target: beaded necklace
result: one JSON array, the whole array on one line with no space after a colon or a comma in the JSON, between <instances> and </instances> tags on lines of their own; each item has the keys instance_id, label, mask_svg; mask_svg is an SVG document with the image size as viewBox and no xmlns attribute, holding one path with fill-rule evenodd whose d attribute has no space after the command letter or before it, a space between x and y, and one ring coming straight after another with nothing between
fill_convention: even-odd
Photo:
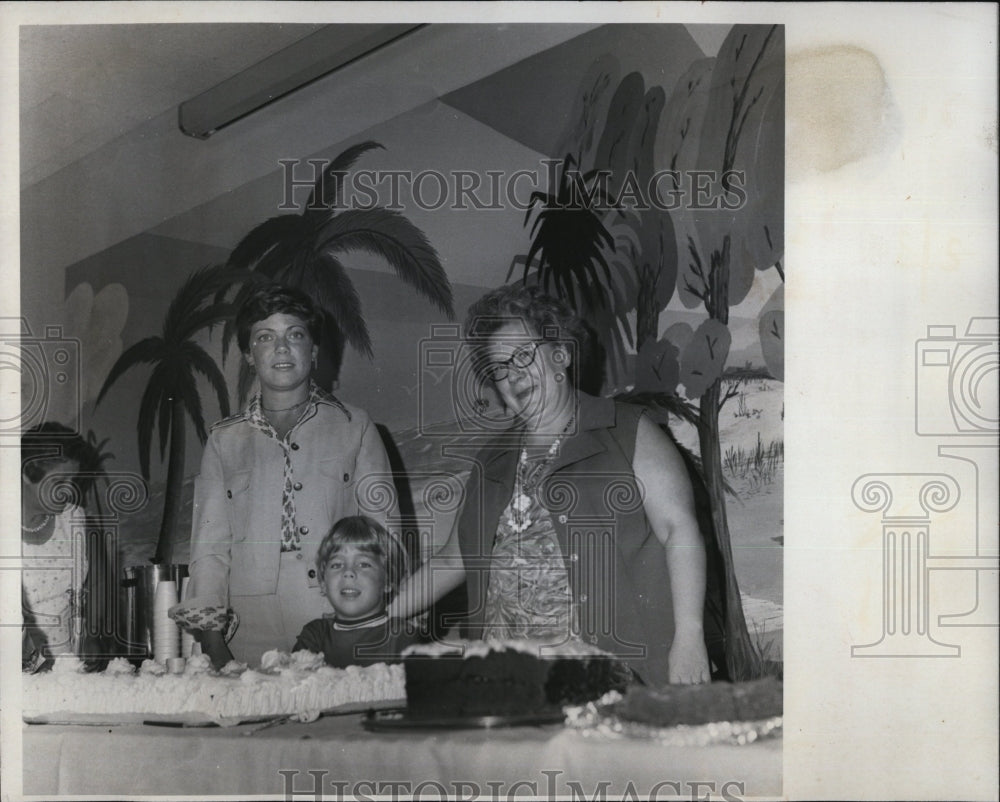
<instances>
[{"instance_id":1,"label":"beaded necklace","mask_svg":"<svg viewBox=\"0 0 1000 802\"><path fill-rule=\"evenodd\" d=\"M528 513L531 502L529 494L533 493L548 467L557 455L561 444L575 422L574 414L549 448L543 460L535 463L529 467L528 449L522 444L521 450L515 474L514 498L511 503L509 516L507 522L514 534L521 534L526 531L533 521Z\"/></svg>"},{"instance_id":2,"label":"beaded necklace","mask_svg":"<svg viewBox=\"0 0 1000 802\"><path fill-rule=\"evenodd\" d=\"M24 532L31 533L36 533L42 530L48 523L51 517L51 514L46 514L43 518L41 523L35 527L30 527L26 526L22 523L21 527Z\"/></svg>"}]
</instances>

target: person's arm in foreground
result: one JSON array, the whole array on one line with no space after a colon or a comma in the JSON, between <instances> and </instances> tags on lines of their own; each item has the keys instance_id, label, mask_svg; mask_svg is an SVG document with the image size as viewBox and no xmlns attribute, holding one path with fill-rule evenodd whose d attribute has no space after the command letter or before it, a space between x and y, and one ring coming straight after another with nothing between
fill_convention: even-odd
<instances>
[{"instance_id":1,"label":"person's arm in foreground","mask_svg":"<svg viewBox=\"0 0 1000 802\"><path fill-rule=\"evenodd\" d=\"M693 684L710 681L709 663L704 640L703 617L706 577L706 556L694 509L693 494L683 461L674 444L646 415L639 420L633 466L636 477L644 491L644 510L654 533L664 548L671 586L675 631L668 658L668 673L670 683Z\"/></svg>"},{"instance_id":2,"label":"person's arm in foreground","mask_svg":"<svg viewBox=\"0 0 1000 802\"><path fill-rule=\"evenodd\" d=\"M410 618L420 613L436 601L461 584L465 578L465 570L458 543L457 531L461 515L456 520L448 539L440 550L401 583L397 594L386 610L390 618Z\"/></svg>"},{"instance_id":3,"label":"person's arm in foreground","mask_svg":"<svg viewBox=\"0 0 1000 802\"><path fill-rule=\"evenodd\" d=\"M222 462L215 439L210 437L203 454L200 474L196 479L192 530L189 596L179 607L214 610L219 621L224 617L228 608L228 594L233 535L230 528L226 509ZM224 640L224 627L195 630L193 634L216 668L220 668L234 658Z\"/></svg>"}]
</instances>

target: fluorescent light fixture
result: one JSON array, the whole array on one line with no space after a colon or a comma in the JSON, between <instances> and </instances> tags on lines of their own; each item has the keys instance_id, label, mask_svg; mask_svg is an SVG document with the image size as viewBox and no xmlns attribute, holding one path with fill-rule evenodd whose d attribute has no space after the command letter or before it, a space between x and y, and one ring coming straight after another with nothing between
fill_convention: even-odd
<instances>
[{"instance_id":1,"label":"fluorescent light fixture","mask_svg":"<svg viewBox=\"0 0 1000 802\"><path fill-rule=\"evenodd\" d=\"M178 109L178 125L183 134L205 140L224 127L319 78L355 61L424 26L401 24L343 24L326 26L244 70L180 105Z\"/></svg>"}]
</instances>

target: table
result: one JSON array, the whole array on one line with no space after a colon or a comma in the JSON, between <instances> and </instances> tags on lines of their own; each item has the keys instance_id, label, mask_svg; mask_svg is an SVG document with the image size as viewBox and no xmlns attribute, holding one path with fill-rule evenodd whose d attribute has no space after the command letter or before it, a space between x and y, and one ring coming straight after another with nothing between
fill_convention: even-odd
<instances>
[{"instance_id":1,"label":"table","mask_svg":"<svg viewBox=\"0 0 1000 802\"><path fill-rule=\"evenodd\" d=\"M781 795L782 739L770 738L745 746L667 747L654 742L590 737L559 725L483 730L369 732L362 727L362 714L328 716L308 724L288 723L260 730L250 724L229 728L172 728L143 725L103 726L23 725L24 794L46 796L71 795L272 795L287 799L333 800L352 795L434 799L446 794L468 800L513 799L559 795L578 799L682 797L687 799L716 798L777 797Z\"/></svg>"}]
</instances>

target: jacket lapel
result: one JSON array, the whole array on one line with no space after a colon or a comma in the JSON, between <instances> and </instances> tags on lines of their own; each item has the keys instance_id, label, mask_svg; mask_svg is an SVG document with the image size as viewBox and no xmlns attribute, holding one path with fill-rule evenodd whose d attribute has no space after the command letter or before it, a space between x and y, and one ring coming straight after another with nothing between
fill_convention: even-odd
<instances>
[{"instance_id":1,"label":"jacket lapel","mask_svg":"<svg viewBox=\"0 0 1000 802\"><path fill-rule=\"evenodd\" d=\"M615 408L613 399L596 397L579 392L576 433L564 441L552 466L553 473L572 464L606 451L607 447L603 440L594 433L598 430L604 430L614 425L615 419Z\"/></svg>"},{"instance_id":2,"label":"jacket lapel","mask_svg":"<svg viewBox=\"0 0 1000 802\"><path fill-rule=\"evenodd\" d=\"M519 455L516 445L516 431L512 430L505 435L505 440L496 440L482 452L484 485L483 490L483 522L492 529L487 539L491 541L482 545L491 547L495 531L495 524L512 494L517 463ZM615 421L615 405L613 399L595 397L579 392L576 433L564 441L552 467L552 473L607 450L606 443L595 433L613 426Z\"/></svg>"}]
</instances>

